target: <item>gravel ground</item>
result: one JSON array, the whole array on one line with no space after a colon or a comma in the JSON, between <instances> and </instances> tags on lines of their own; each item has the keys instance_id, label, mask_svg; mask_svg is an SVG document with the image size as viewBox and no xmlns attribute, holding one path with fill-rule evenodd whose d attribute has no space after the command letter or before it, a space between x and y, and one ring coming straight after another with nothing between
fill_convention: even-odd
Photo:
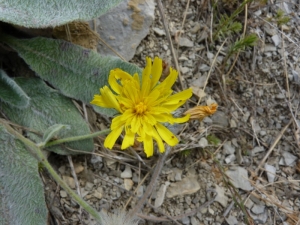
<instances>
[{"instance_id":1,"label":"gravel ground","mask_svg":"<svg viewBox=\"0 0 300 225\"><path fill-rule=\"evenodd\" d=\"M188 103L188 107L194 107L200 100L200 106L215 102L219 105L218 111L212 116L200 121L192 121L186 126L176 127L181 141L171 152L167 158L153 190L144 207L138 214L141 219L140 224L225 224L299 224L300 193L299 128L299 86L300 82L299 55L299 3L293 0L284 2L261 4L256 1L247 8L246 34L255 33L259 39L256 46L242 50L234 63L235 55L229 59L228 64L223 64L229 48L240 35L234 33L227 37L221 37L214 42L210 42L210 35L218 22L210 17L218 18L219 15L212 15L209 1L201 0L167 0L163 2L167 22L178 57L183 87L193 87L194 95ZM76 190L76 183L71 172L76 171L82 197L96 209L111 212L121 209L132 210L151 184L151 179L155 166L159 161L159 154L149 158L137 158L138 154L128 151L110 151L103 148L100 139L94 156L79 156L73 158L74 169L65 157L51 156L50 160L67 183ZM51 212L60 224L97 224L48 178L47 183L46 188L48 201L53 202ZM133 61L143 68L145 56L162 57L167 64L175 68L167 38L159 12L156 7L155 20L149 34L138 47ZM238 3L222 0L220 13L232 14ZM98 118L91 122L101 130L109 126L108 119ZM291 20L278 27L278 10L283 10ZM244 23L245 10L236 19ZM90 111L90 120L96 116ZM180 81L175 89L181 89ZM229 73L230 65L235 66ZM186 15L183 29L181 26ZM188 1L190 5L186 10Z\"/></svg>"}]
</instances>

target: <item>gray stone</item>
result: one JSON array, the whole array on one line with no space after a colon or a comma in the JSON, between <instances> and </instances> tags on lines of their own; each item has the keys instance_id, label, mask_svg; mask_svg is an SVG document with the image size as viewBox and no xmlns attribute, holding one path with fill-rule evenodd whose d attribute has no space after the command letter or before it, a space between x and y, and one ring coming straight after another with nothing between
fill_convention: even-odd
<instances>
[{"instance_id":1,"label":"gray stone","mask_svg":"<svg viewBox=\"0 0 300 225\"><path fill-rule=\"evenodd\" d=\"M182 47L193 47L194 45L194 43L190 40L188 38L182 37L179 39L179 46Z\"/></svg>"},{"instance_id":2,"label":"gray stone","mask_svg":"<svg viewBox=\"0 0 300 225\"><path fill-rule=\"evenodd\" d=\"M162 36L166 35L165 31L159 28L155 27L154 26L153 31L160 36Z\"/></svg>"},{"instance_id":3,"label":"gray stone","mask_svg":"<svg viewBox=\"0 0 300 225\"><path fill-rule=\"evenodd\" d=\"M226 171L226 175L230 177L231 179L231 181L235 187L240 188L243 190L248 191L252 190L253 188L248 180L248 175L247 170L242 167L236 167L231 170Z\"/></svg>"},{"instance_id":4,"label":"gray stone","mask_svg":"<svg viewBox=\"0 0 300 225\"><path fill-rule=\"evenodd\" d=\"M272 40L275 46L278 46L280 44L281 40L278 34L272 36Z\"/></svg>"},{"instance_id":5,"label":"gray stone","mask_svg":"<svg viewBox=\"0 0 300 225\"><path fill-rule=\"evenodd\" d=\"M277 99L285 99L285 95L281 93L278 94L274 97Z\"/></svg>"},{"instance_id":6,"label":"gray stone","mask_svg":"<svg viewBox=\"0 0 300 225\"><path fill-rule=\"evenodd\" d=\"M92 195L97 198L100 199L102 199L103 195L103 192L99 192L97 189Z\"/></svg>"},{"instance_id":7,"label":"gray stone","mask_svg":"<svg viewBox=\"0 0 300 225\"><path fill-rule=\"evenodd\" d=\"M294 70L290 71L292 72L292 75L291 75L293 79L296 84L300 84L300 77L298 71Z\"/></svg>"},{"instance_id":8,"label":"gray stone","mask_svg":"<svg viewBox=\"0 0 300 225\"><path fill-rule=\"evenodd\" d=\"M215 199L215 201L219 202L224 208L227 206L228 202L228 198L225 194L225 190L224 188L217 185L215 185L215 190L217 194L217 195Z\"/></svg>"},{"instance_id":9,"label":"gray stone","mask_svg":"<svg viewBox=\"0 0 300 225\"><path fill-rule=\"evenodd\" d=\"M268 218L268 214L266 209L262 214L258 214L258 215L255 214L250 211L249 212L250 215L253 219L255 223L253 224L265 224Z\"/></svg>"},{"instance_id":10,"label":"gray stone","mask_svg":"<svg viewBox=\"0 0 300 225\"><path fill-rule=\"evenodd\" d=\"M103 166L103 160L101 156L96 155L92 155L91 159L90 161L94 168L100 170Z\"/></svg>"},{"instance_id":11,"label":"gray stone","mask_svg":"<svg viewBox=\"0 0 300 225\"><path fill-rule=\"evenodd\" d=\"M113 159L107 158L105 158L105 160L107 167L113 170L117 169L116 168L116 163L117 161Z\"/></svg>"},{"instance_id":12,"label":"gray stone","mask_svg":"<svg viewBox=\"0 0 300 225\"><path fill-rule=\"evenodd\" d=\"M201 64L199 67L199 70L202 72L206 72L210 70L210 66L209 66L205 64Z\"/></svg>"},{"instance_id":13,"label":"gray stone","mask_svg":"<svg viewBox=\"0 0 300 225\"><path fill-rule=\"evenodd\" d=\"M132 171L130 167L126 165L125 170L122 172L120 176L122 177L120 178L132 178Z\"/></svg>"},{"instance_id":14,"label":"gray stone","mask_svg":"<svg viewBox=\"0 0 300 225\"><path fill-rule=\"evenodd\" d=\"M224 160L226 164L228 164L232 162L236 159L236 156L233 154L229 155L224 159L226 160Z\"/></svg>"},{"instance_id":15,"label":"gray stone","mask_svg":"<svg viewBox=\"0 0 300 225\"><path fill-rule=\"evenodd\" d=\"M174 176L175 181L181 181L182 179L181 175L182 177L182 170L175 168L174 172L175 174L175 178Z\"/></svg>"},{"instance_id":16,"label":"gray stone","mask_svg":"<svg viewBox=\"0 0 300 225\"><path fill-rule=\"evenodd\" d=\"M284 159L285 165L288 166L292 166L297 159L298 158L289 152L285 151L282 153L282 155Z\"/></svg>"},{"instance_id":17,"label":"gray stone","mask_svg":"<svg viewBox=\"0 0 300 225\"><path fill-rule=\"evenodd\" d=\"M75 181L73 177L66 176L62 176L63 179L70 188L75 189L76 185L75 187Z\"/></svg>"},{"instance_id":18,"label":"gray stone","mask_svg":"<svg viewBox=\"0 0 300 225\"><path fill-rule=\"evenodd\" d=\"M251 155L254 156L255 156L259 153L265 151L264 147L262 146L259 146L255 147L255 148L251 150Z\"/></svg>"},{"instance_id":19,"label":"gray stone","mask_svg":"<svg viewBox=\"0 0 300 225\"><path fill-rule=\"evenodd\" d=\"M264 52L273 52L277 50L277 47L275 46L270 44L266 44L264 48Z\"/></svg>"},{"instance_id":20,"label":"gray stone","mask_svg":"<svg viewBox=\"0 0 300 225\"><path fill-rule=\"evenodd\" d=\"M251 199L247 198L245 205L248 209L251 209L253 207L254 203Z\"/></svg>"},{"instance_id":21,"label":"gray stone","mask_svg":"<svg viewBox=\"0 0 300 225\"><path fill-rule=\"evenodd\" d=\"M232 146L230 141L227 141L223 146L223 154L228 155L234 154L235 152L235 148Z\"/></svg>"},{"instance_id":22,"label":"gray stone","mask_svg":"<svg viewBox=\"0 0 300 225\"><path fill-rule=\"evenodd\" d=\"M200 225L199 221L194 217L190 217L192 218L190 220L192 221L190 221L192 225Z\"/></svg>"},{"instance_id":23,"label":"gray stone","mask_svg":"<svg viewBox=\"0 0 300 225\"><path fill-rule=\"evenodd\" d=\"M265 205L258 204L254 204L254 205L251 209L252 212L256 214L259 214L263 213L265 209Z\"/></svg>"},{"instance_id":24,"label":"gray stone","mask_svg":"<svg viewBox=\"0 0 300 225\"><path fill-rule=\"evenodd\" d=\"M214 215L215 213L215 211L210 207L209 206L208 211L211 215Z\"/></svg>"},{"instance_id":25,"label":"gray stone","mask_svg":"<svg viewBox=\"0 0 300 225\"><path fill-rule=\"evenodd\" d=\"M207 58L209 59L213 59L214 58L214 54L210 52L207 52Z\"/></svg>"},{"instance_id":26,"label":"gray stone","mask_svg":"<svg viewBox=\"0 0 300 225\"><path fill-rule=\"evenodd\" d=\"M165 184L161 185L161 186L158 191L156 197L154 205L155 208L160 207L164 201L165 195L167 188L170 184L171 183L167 181Z\"/></svg>"},{"instance_id":27,"label":"gray stone","mask_svg":"<svg viewBox=\"0 0 300 225\"><path fill-rule=\"evenodd\" d=\"M212 114L211 118L213 122L213 124L219 125L224 127L228 127L229 123L227 117L225 113L220 111L217 111L213 116Z\"/></svg>"},{"instance_id":28,"label":"gray stone","mask_svg":"<svg viewBox=\"0 0 300 225\"><path fill-rule=\"evenodd\" d=\"M276 168L274 166L267 164L265 164L265 168L267 175L267 176L269 183L273 183L275 179L276 175Z\"/></svg>"},{"instance_id":29,"label":"gray stone","mask_svg":"<svg viewBox=\"0 0 300 225\"><path fill-rule=\"evenodd\" d=\"M67 192L63 190L61 190L60 193L60 195L62 198L66 198L67 196Z\"/></svg>"},{"instance_id":30,"label":"gray stone","mask_svg":"<svg viewBox=\"0 0 300 225\"><path fill-rule=\"evenodd\" d=\"M123 57L128 61L133 58L137 47L141 41L149 32L149 26L153 23L154 19L154 13L155 5L154 0L140 1L124 0L116 7L107 13L96 19L97 25L96 29L100 36L103 40ZM98 53L106 55L115 55L110 49L103 44L98 45Z\"/></svg>"},{"instance_id":31,"label":"gray stone","mask_svg":"<svg viewBox=\"0 0 300 225\"><path fill-rule=\"evenodd\" d=\"M204 137L202 137L199 141L198 143L199 147L204 148L208 146L208 142L206 138Z\"/></svg>"},{"instance_id":32,"label":"gray stone","mask_svg":"<svg viewBox=\"0 0 300 225\"><path fill-rule=\"evenodd\" d=\"M60 167L59 167L58 171L59 171L61 175L65 174L66 170L66 166L64 165Z\"/></svg>"},{"instance_id":33,"label":"gray stone","mask_svg":"<svg viewBox=\"0 0 300 225\"><path fill-rule=\"evenodd\" d=\"M85 190L87 191L91 191L93 188L94 184L89 182L87 182L85 186Z\"/></svg>"},{"instance_id":34,"label":"gray stone","mask_svg":"<svg viewBox=\"0 0 300 225\"><path fill-rule=\"evenodd\" d=\"M182 223L187 225L190 224L190 220L189 217L185 217L182 219Z\"/></svg>"},{"instance_id":35,"label":"gray stone","mask_svg":"<svg viewBox=\"0 0 300 225\"><path fill-rule=\"evenodd\" d=\"M189 72L190 70L190 68L186 67L180 67L180 70L182 74L185 74Z\"/></svg>"},{"instance_id":36,"label":"gray stone","mask_svg":"<svg viewBox=\"0 0 300 225\"><path fill-rule=\"evenodd\" d=\"M136 193L137 197L141 197L143 195L144 191L144 186L142 185L138 187Z\"/></svg>"},{"instance_id":37,"label":"gray stone","mask_svg":"<svg viewBox=\"0 0 300 225\"><path fill-rule=\"evenodd\" d=\"M200 30L201 26L202 25L198 22L196 23L195 23L193 27L190 31L192 32L190 33L196 33Z\"/></svg>"},{"instance_id":38,"label":"gray stone","mask_svg":"<svg viewBox=\"0 0 300 225\"><path fill-rule=\"evenodd\" d=\"M234 119L231 119L230 122L230 127L232 128L236 128L237 126L237 124Z\"/></svg>"},{"instance_id":39,"label":"gray stone","mask_svg":"<svg viewBox=\"0 0 300 225\"><path fill-rule=\"evenodd\" d=\"M187 177L180 181L172 184L168 187L168 190L165 197L170 198L180 195L192 194L196 192L200 189L200 185L198 181L196 176L190 176L192 177Z\"/></svg>"},{"instance_id":40,"label":"gray stone","mask_svg":"<svg viewBox=\"0 0 300 225\"><path fill-rule=\"evenodd\" d=\"M225 218L226 222L230 225L237 225L238 223L237 219L235 219L237 218L231 215L227 218Z\"/></svg>"}]
</instances>

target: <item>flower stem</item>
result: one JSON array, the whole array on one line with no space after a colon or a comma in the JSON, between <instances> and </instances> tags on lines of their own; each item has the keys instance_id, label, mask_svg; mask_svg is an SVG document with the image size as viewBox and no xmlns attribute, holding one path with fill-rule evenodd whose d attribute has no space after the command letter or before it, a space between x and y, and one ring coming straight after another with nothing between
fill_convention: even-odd
<instances>
[{"instance_id":1,"label":"flower stem","mask_svg":"<svg viewBox=\"0 0 300 225\"><path fill-rule=\"evenodd\" d=\"M110 131L110 129L105 129L107 130L100 131L90 134L78 136L70 137L57 140L51 141L47 143L46 143L44 147L49 147L55 145L61 144L66 142L70 142L82 140L92 138L109 133Z\"/></svg>"}]
</instances>

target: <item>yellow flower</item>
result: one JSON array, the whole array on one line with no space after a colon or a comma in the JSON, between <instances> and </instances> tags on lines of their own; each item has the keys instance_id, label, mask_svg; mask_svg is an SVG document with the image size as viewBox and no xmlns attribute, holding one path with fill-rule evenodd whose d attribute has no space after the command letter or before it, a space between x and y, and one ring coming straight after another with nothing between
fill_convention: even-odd
<instances>
[{"instance_id":1,"label":"yellow flower","mask_svg":"<svg viewBox=\"0 0 300 225\"><path fill-rule=\"evenodd\" d=\"M141 82L137 72L133 76L118 68L110 71L109 82L110 88L106 86L100 89L101 95L95 95L91 103L102 107L115 109L121 114L112 119L111 132L106 138L104 144L106 148L112 149L117 139L125 129L125 135L121 147L122 150L134 145L135 137L139 142L143 142L145 152L148 157L153 155L153 138L156 142L161 153L165 151L164 142L171 146L175 146L179 141L172 132L165 127L162 123L183 123L189 120L189 115L179 118L174 118L171 112L175 110L186 102L192 95L192 89L188 89L172 95L173 92L171 88L177 79L178 72L170 67L170 73L164 81L158 84L162 71L162 60L156 56L152 65L152 59L146 57L146 67L143 69Z\"/></svg>"},{"instance_id":2,"label":"yellow flower","mask_svg":"<svg viewBox=\"0 0 300 225\"><path fill-rule=\"evenodd\" d=\"M217 109L218 105L215 103L212 104L208 106L197 106L191 109L187 110L184 114L190 114L190 119L199 119L201 121L206 117L211 115L215 113Z\"/></svg>"}]
</instances>

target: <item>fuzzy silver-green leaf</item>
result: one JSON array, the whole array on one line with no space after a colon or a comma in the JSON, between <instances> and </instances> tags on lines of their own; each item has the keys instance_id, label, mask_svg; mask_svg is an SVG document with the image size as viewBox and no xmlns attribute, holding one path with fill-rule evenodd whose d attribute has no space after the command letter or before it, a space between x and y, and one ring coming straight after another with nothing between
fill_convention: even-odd
<instances>
[{"instance_id":1,"label":"fuzzy silver-green leaf","mask_svg":"<svg viewBox=\"0 0 300 225\"><path fill-rule=\"evenodd\" d=\"M45 144L49 141L62 130L65 129L69 129L71 128L67 125L59 124L55 124L51 126L44 132L43 139L44 144Z\"/></svg>"},{"instance_id":2,"label":"fuzzy silver-green leaf","mask_svg":"<svg viewBox=\"0 0 300 225\"><path fill-rule=\"evenodd\" d=\"M24 0L20 1L14 0L7 0L3 1L0 1L0 21L1 21L30 28L38 28L53 27L68 23L77 20L90 20L99 16L107 12L111 8L117 5L122 0L84 0L86 1L78 0L67 1L63 0L49 0L45 1L37 0Z\"/></svg>"},{"instance_id":3,"label":"fuzzy silver-green leaf","mask_svg":"<svg viewBox=\"0 0 300 225\"><path fill-rule=\"evenodd\" d=\"M55 124L65 124L70 126L70 129L61 130L59 133L58 138L63 138L89 134L90 132L88 125L80 114L78 110L70 99L62 95L56 90L49 87L39 78L17 78L15 80L18 84L28 95L31 99L30 104L26 109L17 109L7 104L2 104L2 112L12 121L23 126L34 130L38 132L38 134L33 132L28 132L28 136L37 143L41 143L42 141L43 135L49 127ZM61 154L80 154L78 153L67 149L78 150L82 152L93 152L93 139L85 139L85 140L70 142L57 146L53 146L45 149Z\"/></svg>"},{"instance_id":4,"label":"fuzzy silver-green leaf","mask_svg":"<svg viewBox=\"0 0 300 225\"><path fill-rule=\"evenodd\" d=\"M119 68L133 75L135 73L141 74L141 69L133 64L125 62L116 57L108 56L102 56L95 52L62 40L57 40L40 37L26 40L27 39L17 39L6 36L2 36L3 41L10 45L13 49L14 48L25 61L40 77L48 82L66 96L79 100L85 103L89 104L95 94L99 94L99 89L108 84L108 77L111 69ZM116 111L112 109L102 108L95 106L96 111L109 116L116 114Z\"/></svg>"},{"instance_id":5,"label":"fuzzy silver-green leaf","mask_svg":"<svg viewBox=\"0 0 300 225\"><path fill-rule=\"evenodd\" d=\"M14 136L7 132L4 126L0 124L0 201L0 225L7 225L5 224L14 225L31 225L35 224L42 225L47 225L47 209L44 196L44 188L38 172L38 163L35 158L32 157L21 142L15 139Z\"/></svg>"},{"instance_id":6,"label":"fuzzy silver-green leaf","mask_svg":"<svg viewBox=\"0 0 300 225\"><path fill-rule=\"evenodd\" d=\"M7 103L15 107L20 108L25 108L29 105L29 101L30 99L26 94L18 85L15 81L11 78L2 70L0 70L0 101L6 102Z\"/></svg>"}]
</instances>

